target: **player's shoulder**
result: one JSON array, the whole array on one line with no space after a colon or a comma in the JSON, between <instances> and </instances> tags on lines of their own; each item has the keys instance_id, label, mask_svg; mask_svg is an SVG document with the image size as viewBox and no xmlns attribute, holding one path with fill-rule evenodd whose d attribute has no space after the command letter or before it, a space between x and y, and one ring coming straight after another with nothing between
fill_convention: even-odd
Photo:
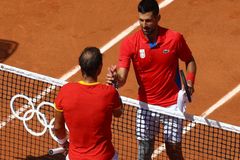
<instances>
[{"instance_id":1,"label":"player's shoulder","mask_svg":"<svg viewBox=\"0 0 240 160\"><path fill-rule=\"evenodd\" d=\"M68 87L73 86L79 84L78 82L69 82L64 85L62 86L64 87Z\"/></svg>"},{"instance_id":2,"label":"player's shoulder","mask_svg":"<svg viewBox=\"0 0 240 160\"><path fill-rule=\"evenodd\" d=\"M111 85L103 84L102 83L98 85L98 87L106 91L113 92L115 92L116 89Z\"/></svg>"},{"instance_id":3,"label":"player's shoulder","mask_svg":"<svg viewBox=\"0 0 240 160\"><path fill-rule=\"evenodd\" d=\"M172 29L164 28L162 26L161 30L163 30L165 32L166 36L172 38L176 39L180 39L182 37L182 33L179 32Z\"/></svg>"},{"instance_id":4,"label":"player's shoulder","mask_svg":"<svg viewBox=\"0 0 240 160\"><path fill-rule=\"evenodd\" d=\"M141 37L142 35L141 30L137 30L137 31L132 33L123 39L123 42L133 42L138 41Z\"/></svg>"},{"instance_id":5,"label":"player's shoulder","mask_svg":"<svg viewBox=\"0 0 240 160\"><path fill-rule=\"evenodd\" d=\"M132 33L126 37L125 37L121 43L121 47L124 47L122 48L126 47L130 49L134 49L138 43L141 43L143 39L142 35L141 30L139 30L137 31Z\"/></svg>"},{"instance_id":6,"label":"player's shoulder","mask_svg":"<svg viewBox=\"0 0 240 160\"><path fill-rule=\"evenodd\" d=\"M65 90L70 89L76 86L77 85L79 84L76 82L70 82L66 83L66 84L62 86L61 90Z\"/></svg>"},{"instance_id":7,"label":"player's shoulder","mask_svg":"<svg viewBox=\"0 0 240 160\"><path fill-rule=\"evenodd\" d=\"M115 88L111 85L104 84L100 83L102 84L97 85L95 89L98 89L96 90L101 91L102 94L109 95L115 95L117 92Z\"/></svg>"}]
</instances>

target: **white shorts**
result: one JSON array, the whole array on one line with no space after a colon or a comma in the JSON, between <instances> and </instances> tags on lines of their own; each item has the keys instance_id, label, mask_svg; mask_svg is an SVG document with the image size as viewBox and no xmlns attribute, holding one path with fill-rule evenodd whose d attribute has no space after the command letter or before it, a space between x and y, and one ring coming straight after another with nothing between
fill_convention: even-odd
<instances>
[{"instance_id":1,"label":"white shorts","mask_svg":"<svg viewBox=\"0 0 240 160\"><path fill-rule=\"evenodd\" d=\"M118 160L118 154L115 150L115 153L112 159L113 160ZM68 154L66 157L66 160L70 160Z\"/></svg>"},{"instance_id":2,"label":"white shorts","mask_svg":"<svg viewBox=\"0 0 240 160\"><path fill-rule=\"evenodd\" d=\"M143 109L142 110L141 108L137 110L136 123L136 135L138 140L153 140L155 137L160 131L160 123L164 124L163 125L163 129L164 137L165 141L173 143L180 142L182 138L182 128L183 123L182 119L177 118L153 112ZM172 105L168 107L167 108L168 111L178 111L185 112L186 104L186 98L185 91L181 90L180 90L178 94L178 99L177 104Z\"/></svg>"}]
</instances>

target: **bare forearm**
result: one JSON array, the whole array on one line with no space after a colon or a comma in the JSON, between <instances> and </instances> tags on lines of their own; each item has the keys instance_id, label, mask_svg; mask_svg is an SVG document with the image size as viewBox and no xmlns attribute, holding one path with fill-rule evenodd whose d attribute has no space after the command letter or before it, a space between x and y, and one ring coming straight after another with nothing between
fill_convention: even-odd
<instances>
[{"instance_id":1,"label":"bare forearm","mask_svg":"<svg viewBox=\"0 0 240 160\"><path fill-rule=\"evenodd\" d=\"M66 137L67 135L65 127L65 122L63 114L63 112L55 111L55 117L54 128L54 132L57 137L57 138L62 139Z\"/></svg>"},{"instance_id":2,"label":"bare forearm","mask_svg":"<svg viewBox=\"0 0 240 160\"><path fill-rule=\"evenodd\" d=\"M195 60L194 59L191 61L187 64L186 63L187 73L191 73L196 74L197 68Z\"/></svg>"},{"instance_id":3,"label":"bare forearm","mask_svg":"<svg viewBox=\"0 0 240 160\"><path fill-rule=\"evenodd\" d=\"M66 137L67 135L65 127L54 127L54 131L56 136L58 137L56 138L62 139Z\"/></svg>"},{"instance_id":4,"label":"bare forearm","mask_svg":"<svg viewBox=\"0 0 240 160\"><path fill-rule=\"evenodd\" d=\"M119 68L117 71L117 76L116 77L118 85L119 88L125 85L127 79L128 73L128 69L124 68Z\"/></svg>"},{"instance_id":5,"label":"bare forearm","mask_svg":"<svg viewBox=\"0 0 240 160\"><path fill-rule=\"evenodd\" d=\"M188 63L186 63L187 77L187 85L189 86L189 90L190 94L193 94L194 93L194 89L195 77L197 69L196 64L194 59Z\"/></svg>"},{"instance_id":6,"label":"bare forearm","mask_svg":"<svg viewBox=\"0 0 240 160\"><path fill-rule=\"evenodd\" d=\"M120 75L117 76L117 80L118 86L119 88L125 85L126 81L126 79L124 79L121 77L120 76Z\"/></svg>"}]
</instances>

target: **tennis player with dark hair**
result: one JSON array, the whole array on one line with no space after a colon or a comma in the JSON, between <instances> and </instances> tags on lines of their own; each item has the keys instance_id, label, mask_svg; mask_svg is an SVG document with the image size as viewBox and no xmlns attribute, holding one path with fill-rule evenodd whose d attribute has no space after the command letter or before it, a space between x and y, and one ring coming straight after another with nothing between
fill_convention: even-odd
<instances>
[{"instance_id":1,"label":"tennis player with dark hair","mask_svg":"<svg viewBox=\"0 0 240 160\"><path fill-rule=\"evenodd\" d=\"M69 146L67 159L74 160L94 160L92 159L101 160L106 160L117 159L117 154L114 149L111 139L112 137L111 130L112 114L116 117L120 117L122 113L122 105L120 97L116 89L112 86L98 83L98 75L100 74L102 67L102 55L97 47L86 47L83 51L79 59L83 80L75 83L69 83L63 86L57 96L55 103L55 121L54 128L56 137L57 135L59 145L63 147L68 147L68 139L65 122L69 130Z\"/></svg>"},{"instance_id":2,"label":"tennis player with dark hair","mask_svg":"<svg viewBox=\"0 0 240 160\"><path fill-rule=\"evenodd\" d=\"M196 64L193 56L182 34L172 30L159 26L159 22L161 18L157 1L153 0L143 0L139 2L138 9L139 22L141 29L124 39L121 44L120 49L120 53L118 61L118 65L112 65L108 70L106 81L109 84L116 83L120 87L126 83L130 65L132 61L139 88L138 89L138 99L143 102L166 108L170 111L182 110L185 106L185 96L184 92L181 88L181 82L179 74L179 59L186 63L187 77L187 81L191 95L194 90L194 82L196 71ZM165 144L168 157L172 160L182 160L183 158L181 147L182 127L182 120L175 118L171 118L165 119L161 117L144 114L143 109L138 109L137 114L137 126L136 131L138 142L138 160L149 160L154 150L154 142L155 136L159 131L159 122L163 123Z\"/></svg>"}]
</instances>

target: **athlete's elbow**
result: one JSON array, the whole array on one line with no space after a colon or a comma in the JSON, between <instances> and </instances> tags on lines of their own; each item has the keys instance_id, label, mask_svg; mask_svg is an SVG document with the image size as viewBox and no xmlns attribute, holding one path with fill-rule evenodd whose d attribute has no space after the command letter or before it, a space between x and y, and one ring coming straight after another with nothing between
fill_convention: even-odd
<instances>
[{"instance_id":1,"label":"athlete's elbow","mask_svg":"<svg viewBox=\"0 0 240 160\"><path fill-rule=\"evenodd\" d=\"M119 117L123 114L123 109L118 109L120 110L117 110L113 112L113 116L118 118Z\"/></svg>"}]
</instances>

